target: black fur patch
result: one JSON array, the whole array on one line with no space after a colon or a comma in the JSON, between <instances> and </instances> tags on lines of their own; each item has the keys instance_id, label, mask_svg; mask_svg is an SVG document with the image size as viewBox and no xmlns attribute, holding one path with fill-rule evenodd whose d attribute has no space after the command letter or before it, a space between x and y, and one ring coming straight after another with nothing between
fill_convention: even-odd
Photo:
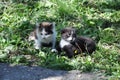
<instances>
[{"instance_id":1,"label":"black fur patch","mask_svg":"<svg viewBox=\"0 0 120 80\"><path fill-rule=\"evenodd\" d=\"M48 35L49 34L53 34L52 28L53 30L53 24L49 22L43 22L39 24L39 31L42 31L44 28Z\"/></svg>"}]
</instances>

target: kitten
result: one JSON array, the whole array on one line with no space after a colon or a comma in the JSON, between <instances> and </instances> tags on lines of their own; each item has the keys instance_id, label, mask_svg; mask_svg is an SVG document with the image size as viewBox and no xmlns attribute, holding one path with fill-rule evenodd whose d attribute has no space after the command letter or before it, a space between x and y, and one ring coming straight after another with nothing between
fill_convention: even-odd
<instances>
[{"instance_id":1,"label":"kitten","mask_svg":"<svg viewBox=\"0 0 120 80\"><path fill-rule=\"evenodd\" d=\"M75 55L77 54L84 53L82 52L90 53L91 54L94 50L95 52L96 46L96 45L94 41L90 38L85 37L81 36L78 36L77 37L75 28L69 27L66 28L61 31L61 34L60 47L64 52L65 50L66 55L70 58Z\"/></svg>"},{"instance_id":2,"label":"kitten","mask_svg":"<svg viewBox=\"0 0 120 80\"><path fill-rule=\"evenodd\" d=\"M34 43L35 49L41 49L42 46L47 46L45 47L51 46L52 48L51 52L57 52L56 47L55 49L56 41L56 36L55 23L53 22L54 23L46 22L41 22L39 25L37 22L36 27L36 29L32 32L31 33L29 37L29 41L32 40L34 40L36 42Z\"/></svg>"}]
</instances>

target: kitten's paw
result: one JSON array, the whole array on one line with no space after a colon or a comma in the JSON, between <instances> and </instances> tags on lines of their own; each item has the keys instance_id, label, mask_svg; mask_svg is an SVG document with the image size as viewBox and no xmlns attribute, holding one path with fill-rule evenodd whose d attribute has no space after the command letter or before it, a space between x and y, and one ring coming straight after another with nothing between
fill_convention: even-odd
<instances>
[{"instance_id":1,"label":"kitten's paw","mask_svg":"<svg viewBox=\"0 0 120 80\"><path fill-rule=\"evenodd\" d=\"M40 47L35 45L35 49L40 49Z\"/></svg>"},{"instance_id":2,"label":"kitten's paw","mask_svg":"<svg viewBox=\"0 0 120 80\"><path fill-rule=\"evenodd\" d=\"M37 46L35 46L35 49L41 49Z\"/></svg>"},{"instance_id":3,"label":"kitten's paw","mask_svg":"<svg viewBox=\"0 0 120 80\"><path fill-rule=\"evenodd\" d=\"M56 49L52 49L51 52L53 52L57 53L58 51Z\"/></svg>"}]
</instances>

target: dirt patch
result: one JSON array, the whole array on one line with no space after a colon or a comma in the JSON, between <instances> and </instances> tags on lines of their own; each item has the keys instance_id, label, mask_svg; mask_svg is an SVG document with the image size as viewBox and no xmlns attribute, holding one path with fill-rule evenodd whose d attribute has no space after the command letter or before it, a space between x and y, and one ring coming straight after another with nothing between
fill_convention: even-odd
<instances>
[{"instance_id":1,"label":"dirt patch","mask_svg":"<svg viewBox=\"0 0 120 80\"><path fill-rule=\"evenodd\" d=\"M19 66L21 65L15 66L9 64L1 63L0 64L0 80L104 80L108 79L106 77L102 75L97 73L98 74L94 73L90 72L91 73L81 73L80 71L76 70L69 71L55 70L48 69L41 67L35 66L31 67L27 66Z\"/></svg>"}]
</instances>

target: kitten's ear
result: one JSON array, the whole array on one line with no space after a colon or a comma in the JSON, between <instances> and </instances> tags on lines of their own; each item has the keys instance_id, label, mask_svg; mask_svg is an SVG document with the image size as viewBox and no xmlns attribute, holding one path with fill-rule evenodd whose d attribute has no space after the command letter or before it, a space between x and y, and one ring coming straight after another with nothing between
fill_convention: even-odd
<instances>
[{"instance_id":1,"label":"kitten's ear","mask_svg":"<svg viewBox=\"0 0 120 80\"><path fill-rule=\"evenodd\" d=\"M76 28L74 27L72 27L73 32L76 32Z\"/></svg>"},{"instance_id":2,"label":"kitten's ear","mask_svg":"<svg viewBox=\"0 0 120 80\"><path fill-rule=\"evenodd\" d=\"M36 23L36 28L41 28L42 23Z\"/></svg>"},{"instance_id":3,"label":"kitten's ear","mask_svg":"<svg viewBox=\"0 0 120 80\"><path fill-rule=\"evenodd\" d=\"M55 22L54 23L53 21L52 26L55 27Z\"/></svg>"},{"instance_id":4,"label":"kitten's ear","mask_svg":"<svg viewBox=\"0 0 120 80\"><path fill-rule=\"evenodd\" d=\"M55 26L55 22L51 23L50 24L51 28L54 28Z\"/></svg>"},{"instance_id":5,"label":"kitten's ear","mask_svg":"<svg viewBox=\"0 0 120 80\"><path fill-rule=\"evenodd\" d=\"M62 29L61 31L61 35L62 34L66 32L66 29Z\"/></svg>"}]
</instances>

